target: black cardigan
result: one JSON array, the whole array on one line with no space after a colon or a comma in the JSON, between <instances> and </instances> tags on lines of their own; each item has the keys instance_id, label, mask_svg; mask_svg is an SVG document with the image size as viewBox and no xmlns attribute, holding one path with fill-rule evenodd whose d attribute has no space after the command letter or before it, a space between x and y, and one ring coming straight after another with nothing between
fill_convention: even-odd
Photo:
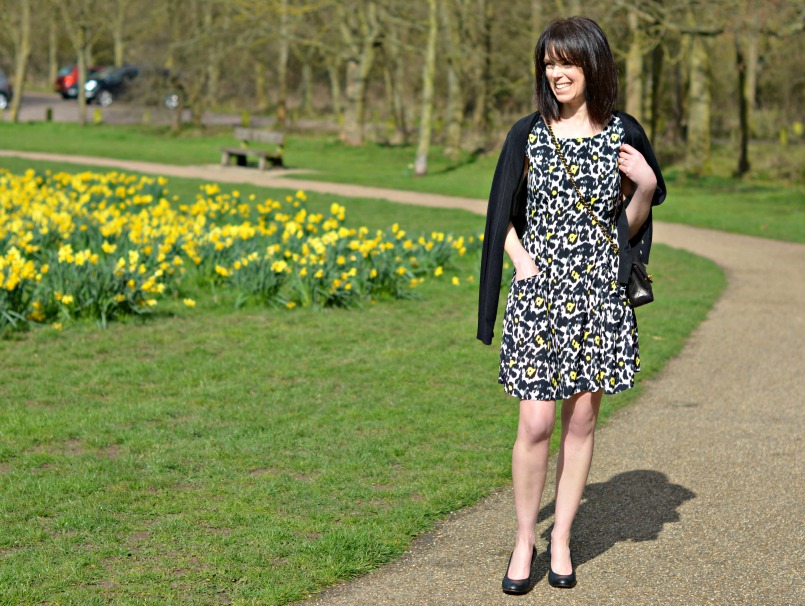
<instances>
[{"instance_id":1,"label":"black cardigan","mask_svg":"<svg viewBox=\"0 0 805 606\"><path fill-rule=\"evenodd\" d=\"M508 223L512 223L521 239L525 229L525 215L526 179L523 172L527 139L540 115L536 112L519 120L509 131L499 157L492 184L488 205L480 271L478 325L477 338L487 345L491 344L499 300L505 239ZM630 240L628 236L629 227L625 211L631 199L627 199L617 218L618 245L620 250L618 280L624 286L628 281L631 265L632 248L636 248L643 262L648 263L652 237L652 221L651 212L636 235ZM625 141L641 152L656 175L657 187L652 200L652 206L662 203L666 196L666 187L653 150L642 127L632 116L619 111L614 114L620 118L625 132Z\"/></svg>"}]
</instances>

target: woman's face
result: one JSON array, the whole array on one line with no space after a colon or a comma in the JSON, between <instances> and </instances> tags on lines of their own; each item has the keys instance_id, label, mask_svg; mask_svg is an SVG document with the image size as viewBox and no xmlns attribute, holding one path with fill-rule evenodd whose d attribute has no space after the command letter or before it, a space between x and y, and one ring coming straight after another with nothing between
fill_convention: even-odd
<instances>
[{"instance_id":1,"label":"woman's face","mask_svg":"<svg viewBox=\"0 0 805 606\"><path fill-rule=\"evenodd\" d=\"M545 74L551 88L559 104L581 105L585 102L586 83L583 71L580 67L564 63L558 59L552 60L547 54L544 59L545 67Z\"/></svg>"}]
</instances>

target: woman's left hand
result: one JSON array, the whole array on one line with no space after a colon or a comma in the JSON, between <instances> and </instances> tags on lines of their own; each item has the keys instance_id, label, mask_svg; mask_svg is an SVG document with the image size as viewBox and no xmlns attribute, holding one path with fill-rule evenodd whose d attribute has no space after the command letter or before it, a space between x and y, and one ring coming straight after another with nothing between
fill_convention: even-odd
<instances>
[{"instance_id":1,"label":"woman's left hand","mask_svg":"<svg viewBox=\"0 0 805 606\"><path fill-rule=\"evenodd\" d=\"M621 173L632 182L637 190L654 193L657 183L656 176L642 154L635 148L628 144L623 144L620 149L618 160L618 167Z\"/></svg>"}]
</instances>

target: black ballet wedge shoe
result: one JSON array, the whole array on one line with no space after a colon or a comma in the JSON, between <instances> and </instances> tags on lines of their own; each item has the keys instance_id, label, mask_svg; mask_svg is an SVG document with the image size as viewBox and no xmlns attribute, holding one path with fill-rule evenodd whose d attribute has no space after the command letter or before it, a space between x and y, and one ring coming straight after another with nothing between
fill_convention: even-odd
<instances>
[{"instance_id":1,"label":"black ballet wedge shoe","mask_svg":"<svg viewBox=\"0 0 805 606\"><path fill-rule=\"evenodd\" d=\"M536 547L532 547L532 554L528 577L524 579L510 579L508 576L508 571L513 555L513 551L507 565L506 572L502 581L502 591L507 594L518 595L522 595L528 593L532 588L532 572L537 553Z\"/></svg>"},{"instance_id":2,"label":"black ballet wedge shoe","mask_svg":"<svg viewBox=\"0 0 805 606\"><path fill-rule=\"evenodd\" d=\"M571 559L572 572L568 575L560 575L555 573L549 565L548 581L551 586L557 588L564 588L569 589L575 587L577 582L576 577L576 572ZM549 562L550 562L550 543L548 543L547 553Z\"/></svg>"}]
</instances>

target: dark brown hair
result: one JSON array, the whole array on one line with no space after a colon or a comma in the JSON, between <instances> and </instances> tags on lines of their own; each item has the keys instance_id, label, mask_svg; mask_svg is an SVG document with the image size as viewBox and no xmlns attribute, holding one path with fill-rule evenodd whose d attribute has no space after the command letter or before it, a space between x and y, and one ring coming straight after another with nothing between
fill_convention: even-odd
<instances>
[{"instance_id":1,"label":"dark brown hair","mask_svg":"<svg viewBox=\"0 0 805 606\"><path fill-rule=\"evenodd\" d=\"M538 40L534 53L535 75L535 99L538 110L548 121L556 121L560 118L559 104L545 75L545 57L547 56L554 62L577 66L582 69L585 78L587 111L591 122L598 127L604 127L608 122L617 102L618 90L618 77L616 65L606 36L596 22L586 17L572 17L551 22L545 29Z\"/></svg>"}]
</instances>

